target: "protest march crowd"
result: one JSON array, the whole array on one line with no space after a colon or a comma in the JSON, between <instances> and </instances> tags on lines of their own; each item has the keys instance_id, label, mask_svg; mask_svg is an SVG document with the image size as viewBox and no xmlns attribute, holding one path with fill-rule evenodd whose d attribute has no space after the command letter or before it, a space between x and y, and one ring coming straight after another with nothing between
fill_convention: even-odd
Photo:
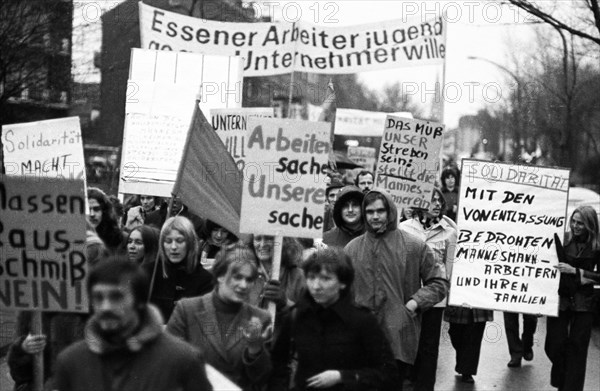
<instances>
[{"instance_id":1,"label":"protest march crowd","mask_svg":"<svg viewBox=\"0 0 600 391\"><path fill-rule=\"evenodd\" d=\"M551 362L550 385L562 391L583 391L591 332L598 304L593 285L600 283L600 237L597 211L582 205L565 217L570 170L463 159L461 169L451 164L438 173L445 126L437 122L384 113L356 114L360 120L377 119L382 143L375 163L375 148L364 147L364 156L373 159L361 172L337 172L334 147L335 95L332 84L318 121L294 120L275 114L274 108L243 108L235 98L244 77L291 74L290 102L295 72L345 74L395 67L445 64L447 22L440 16L408 21L395 20L346 27L273 22L235 23L206 20L139 3L140 48L131 48L118 197L86 183L79 117L2 126L2 173L0 177L0 303L18 312L14 339L6 358L17 390L91 391L242 390L246 391L325 390L354 391L435 390L442 323L447 322L455 358L454 369L462 383L475 384L486 323L493 320L493 310L503 311L510 369L534 359L534 335L540 315L548 315L544 350Z\"/></svg>"},{"instance_id":2,"label":"protest march crowd","mask_svg":"<svg viewBox=\"0 0 600 391\"><path fill-rule=\"evenodd\" d=\"M486 321L493 320L493 310L454 306L447 303L458 232L456 223L461 173L452 165L442 171L428 209L406 208L399 212L389 193L374 187L374 174L363 169L354 178L329 171L323 240L284 237L278 278L273 277L275 237L263 235L235 235L215 222L194 214L175 196L168 201L149 195L128 195L124 203L96 188L88 188L86 251L90 270L87 283L91 315L44 311L42 332L31 333L31 311L19 312L15 341L10 347L8 362L16 390L32 389L32 357L43 351L46 390L211 390L204 363L215 368L243 390L296 390L319 389L344 390L434 390L442 321L448 322L451 341L456 353L455 370L464 383L474 383ZM583 390L594 308L592 284L600 282L600 239L597 214L591 207L579 207L572 214L557 268L560 272L560 308L558 317L548 317L545 351L552 364L550 383L560 390ZM519 333L519 313L504 312L511 367L521 367L521 360L532 360L537 315L523 314L523 330ZM274 319L267 310L270 302L275 304Z\"/></svg>"}]
</instances>

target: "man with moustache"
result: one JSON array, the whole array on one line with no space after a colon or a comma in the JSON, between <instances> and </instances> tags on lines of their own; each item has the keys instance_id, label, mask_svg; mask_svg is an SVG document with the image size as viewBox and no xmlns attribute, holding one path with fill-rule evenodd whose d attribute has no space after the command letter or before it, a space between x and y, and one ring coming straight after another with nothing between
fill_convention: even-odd
<instances>
[{"instance_id":1,"label":"man with moustache","mask_svg":"<svg viewBox=\"0 0 600 391\"><path fill-rule=\"evenodd\" d=\"M356 186L360 188L360 190L366 193L372 189L374 185L374 176L372 172L367 170L361 170L357 175L355 181Z\"/></svg>"},{"instance_id":2,"label":"man with moustache","mask_svg":"<svg viewBox=\"0 0 600 391\"><path fill-rule=\"evenodd\" d=\"M108 259L93 270L88 277L87 288L93 313L85 328L84 340L72 345L61 353L58 358L53 390L64 391L103 391L110 390L133 391L193 390L213 390L206 376L204 356L190 345L164 332L159 311L147 302L149 279L145 272L136 264L124 259Z\"/></svg>"},{"instance_id":3,"label":"man with moustache","mask_svg":"<svg viewBox=\"0 0 600 391\"><path fill-rule=\"evenodd\" d=\"M363 234L365 230L361 209L364 196L363 192L358 187L352 186L345 186L337 195L337 200L333 208L333 217L336 227L324 233L322 242L329 246L344 247L353 239Z\"/></svg>"}]
</instances>

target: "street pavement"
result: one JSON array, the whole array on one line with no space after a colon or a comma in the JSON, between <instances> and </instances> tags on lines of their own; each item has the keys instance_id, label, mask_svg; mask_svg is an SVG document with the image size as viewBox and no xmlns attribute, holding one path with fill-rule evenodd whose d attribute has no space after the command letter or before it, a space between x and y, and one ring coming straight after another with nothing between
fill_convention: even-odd
<instances>
[{"instance_id":1,"label":"street pavement","mask_svg":"<svg viewBox=\"0 0 600 391\"><path fill-rule=\"evenodd\" d=\"M544 343L546 331L546 318L540 318L535 336L534 353L533 361L522 361L522 368L508 368L506 365L510 359L503 326L503 317L501 312L494 312L494 322L488 322L484 336L478 373L474 378L476 383L470 384L461 383L459 375L454 372L455 356L448 334L448 324L444 321L440 345L440 352L437 375L436 390L443 391L544 391L557 390L549 384L550 363L544 352ZM600 391L600 329L597 325L593 331L589 347L585 387L585 391ZM5 356L0 363L0 390L5 391L12 390L12 383L6 364ZM410 387L405 387L410 391Z\"/></svg>"}]
</instances>

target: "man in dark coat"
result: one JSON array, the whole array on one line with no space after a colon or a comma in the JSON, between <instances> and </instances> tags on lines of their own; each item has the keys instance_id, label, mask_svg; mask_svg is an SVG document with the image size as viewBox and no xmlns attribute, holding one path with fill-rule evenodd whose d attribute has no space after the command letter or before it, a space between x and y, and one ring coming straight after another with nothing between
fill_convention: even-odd
<instances>
[{"instance_id":1,"label":"man in dark coat","mask_svg":"<svg viewBox=\"0 0 600 391\"><path fill-rule=\"evenodd\" d=\"M113 259L102 263L90 273L88 280L88 293L94 313L86 325L85 339L72 345L61 353L58 358L53 390L64 391L96 391L115 390L128 391L133 390L146 391L179 390L213 390L206 376L204 356L190 345L163 332L161 317L157 309L147 303L149 278L136 264L124 259Z\"/></svg>"},{"instance_id":2,"label":"man in dark coat","mask_svg":"<svg viewBox=\"0 0 600 391\"><path fill-rule=\"evenodd\" d=\"M361 209L364 196L363 192L358 187L352 186L345 186L337 195L337 200L333 208L333 219L336 227L324 233L323 242L329 246L344 247L353 239L361 235L365 232L365 227Z\"/></svg>"}]
</instances>

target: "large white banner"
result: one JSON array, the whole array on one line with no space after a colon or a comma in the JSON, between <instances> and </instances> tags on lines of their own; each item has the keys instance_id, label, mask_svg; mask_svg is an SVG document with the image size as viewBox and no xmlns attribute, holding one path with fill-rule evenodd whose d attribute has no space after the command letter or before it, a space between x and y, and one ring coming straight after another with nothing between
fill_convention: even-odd
<instances>
[{"instance_id":1,"label":"large white banner","mask_svg":"<svg viewBox=\"0 0 600 391\"><path fill-rule=\"evenodd\" d=\"M244 169L246 157L245 146L247 131L248 118L274 118L274 108L238 108L236 109L214 109L210 111L212 127L223 142L227 150L234 159L240 171Z\"/></svg>"},{"instance_id":2,"label":"large white banner","mask_svg":"<svg viewBox=\"0 0 600 391\"><path fill-rule=\"evenodd\" d=\"M562 238L567 221L565 216L569 183L569 170L534 166L525 166L464 159L462 165L458 218L459 233L452 273L449 304L506 311L556 316L558 312L558 289L560 274L554 267L558 264L554 234Z\"/></svg>"},{"instance_id":3,"label":"large white banner","mask_svg":"<svg viewBox=\"0 0 600 391\"><path fill-rule=\"evenodd\" d=\"M86 207L86 198L84 194L84 182L80 180L72 180L8 176L0 175L0 282L0 305L1 309L73 312L88 312L88 298L85 290L88 268L85 249L86 227L85 217Z\"/></svg>"},{"instance_id":4,"label":"large white banner","mask_svg":"<svg viewBox=\"0 0 600 391\"><path fill-rule=\"evenodd\" d=\"M196 99L200 99L200 106L204 112L221 107L233 108L241 106L242 77L240 59L235 57L209 56L196 53L171 52L136 49L132 49L131 65L127 91L126 112L119 192L170 197L179 166Z\"/></svg>"},{"instance_id":5,"label":"large white banner","mask_svg":"<svg viewBox=\"0 0 600 391\"><path fill-rule=\"evenodd\" d=\"M326 201L324 169L327 167L330 148L330 124L326 122L313 122L297 120L259 118L250 118L248 122L248 130L246 149L248 158L244 172L244 180L240 221L240 233L246 233L314 238L322 237L324 206Z\"/></svg>"},{"instance_id":6,"label":"large white banner","mask_svg":"<svg viewBox=\"0 0 600 391\"><path fill-rule=\"evenodd\" d=\"M167 11L140 2L141 48L159 50L184 51L244 57L243 76L263 76L289 73L293 71L310 73L345 74L380 69L420 65L443 64L446 54L445 38L446 26L442 17L433 17L427 20L404 21L400 19L368 24L342 27L319 26L303 23L233 23L204 20Z\"/></svg>"},{"instance_id":7,"label":"large white banner","mask_svg":"<svg viewBox=\"0 0 600 391\"><path fill-rule=\"evenodd\" d=\"M79 116L26 123L2 125L2 141L4 153L4 162L6 175L31 176L43 178L85 179L85 166Z\"/></svg>"},{"instance_id":8,"label":"large white banner","mask_svg":"<svg viewBox=\"0 0 600 391\"><path fill-rule=\"evenodd\" d=\"M445 127L440 123L415 119L387 116L378 158L375 180L375 186L387 190L391 196L399 210L405 207L428 209L431 203L432 192L436 181L439 164L439 155Z\"/></svg>"}]
</instances>

